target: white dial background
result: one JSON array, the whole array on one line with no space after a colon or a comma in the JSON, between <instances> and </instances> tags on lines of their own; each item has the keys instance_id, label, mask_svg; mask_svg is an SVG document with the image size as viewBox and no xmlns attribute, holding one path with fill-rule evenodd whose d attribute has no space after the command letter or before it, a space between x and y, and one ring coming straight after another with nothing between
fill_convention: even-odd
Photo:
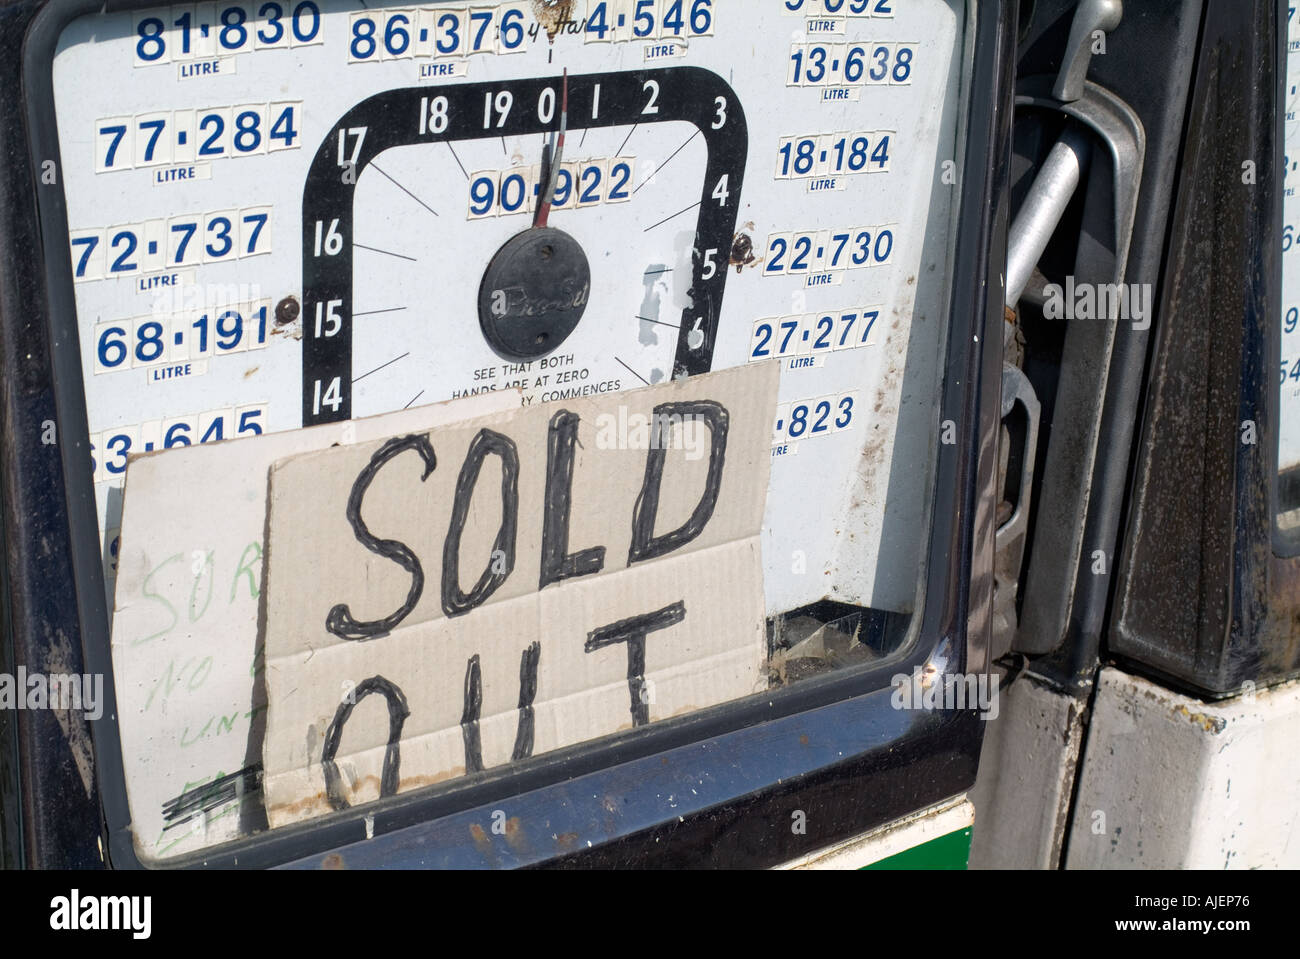
<instances>
[{"instance_id":1,"label":"white dial background","mask_svg":"<svg viewBox=\"0 0 1300 959\"><path fill-rule=\"evenodd\" d=\"M358 179L354 204L355 251L353 293L357 311L353 330L354 416L374 415L415 402L438 402L480 390L524 384L529 403L551 402L584 387L610 391L656 384L671 378L681 319L691 279L690 249L698 210L683 211L683 197L700 191L707 151L693 124L666 122L640 126L571 131L564 160L583 169L602 159L631 156L637 162L627 201L552 211L549 224L568 233L582 245L592 272L592 295L579 327L558 350L527 364L494 354L479 329L477 300L482 272L503 242L532 225L528 212L467 221L471 176L479 171L527 172L541 157L542 137L498 138L403 147L385 151Z\"/></svg>"}]
</instances>

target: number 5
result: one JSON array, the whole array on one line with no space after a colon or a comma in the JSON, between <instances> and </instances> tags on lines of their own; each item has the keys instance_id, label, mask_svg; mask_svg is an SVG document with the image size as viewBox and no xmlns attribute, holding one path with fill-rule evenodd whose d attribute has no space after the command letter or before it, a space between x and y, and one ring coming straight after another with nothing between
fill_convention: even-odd
<instances>
[{"instance_id":1,"label":"number 5","mask_svg":"<svg viewBox=\"0 0 1300 959\"><path fill-rule=\"evenodd\" d=\"M339 310L343 304L343 300L330 300L327 304L320 302L316 303L315 316L315 338L327 338L335 336L341 328L342 320Z\"/></svg>"}]
</instances>

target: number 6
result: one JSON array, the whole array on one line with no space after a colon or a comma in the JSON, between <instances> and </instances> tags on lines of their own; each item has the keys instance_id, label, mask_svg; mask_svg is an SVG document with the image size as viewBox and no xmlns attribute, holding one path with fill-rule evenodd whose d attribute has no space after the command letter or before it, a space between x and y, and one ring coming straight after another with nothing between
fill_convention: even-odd
<instances>
[{"instance_id":1,"label":"number 6","mask_svg":"<svg viewBox=\"0 0 1300 959\"><path fill-rule=\"evenodd\" d=\"M704 346L706 339L706 335L702 328L703 316L696 319L693 329L689 330L688 339L688 348L694 351L700 349Z\"/></svg>"}]
</instances>

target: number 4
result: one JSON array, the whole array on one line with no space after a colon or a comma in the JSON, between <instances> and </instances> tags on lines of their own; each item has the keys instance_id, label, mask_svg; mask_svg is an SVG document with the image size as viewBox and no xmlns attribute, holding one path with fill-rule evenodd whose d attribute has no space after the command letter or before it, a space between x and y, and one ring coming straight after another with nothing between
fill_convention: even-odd
<instances>
[{"instance_id":1,"label":"number 4","mask_svg":"<svg viewBox=\"0 0 1300 959\"><path fill-rule=\"evenodd\" d=\"M717 183L712 193L712 197L717 200L719 205L725 207L729 196L728 188L729 176L724 174Z\"/></svg>"},{"instance_id":2,"label":"number 4","mask_svg":"<svg viewBox=\"0 0 1300 959\"><path fill-rule=\"evenodd\" d=\"M287 104L283 109L272 127L269 137L270 141L281 140L283 145L277 146L273 143L268 143L269 150L275 150L292 148L298 133L294 126L294 104ZM272 111L281 104L271 104Z\"/></svg>"}]
</instances>

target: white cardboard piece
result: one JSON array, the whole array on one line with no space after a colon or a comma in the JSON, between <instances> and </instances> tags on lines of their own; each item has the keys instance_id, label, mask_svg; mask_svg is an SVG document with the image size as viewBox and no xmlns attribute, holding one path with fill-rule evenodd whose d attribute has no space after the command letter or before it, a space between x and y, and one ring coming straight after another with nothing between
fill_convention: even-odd
<instances>
[{"instance_id":1,"label":"white cardboard piece","mask_svg":"<svg viewBox=\"0 0 1300 959\"><path fill-rule=\"evenodd\" d=\"M760 533L766 499L779 367L775 362L740 367L628 393L522 409L412 434L393 429L391 438L287 458L271 469L265 610L267 708L263 785L270 824L278 827L765 690L766 640ZM658 430L650 427L654 415L704 418Z\"/></svg>"},{"instance_id":2,"label":"white cardboard piece","mask_svg":"<svg viewBox=\"0 0 1300 959\"><path fill-rule=\"evenodd\" d=\"M255 701L255 679L262 665L257 652L268 470L273 462L293 454L372 439L392 430L430 429L451 422L520 405L519 393L503 391L368 419L132 456L127 471L112 634L114 680L127 786L138 852L145 859L174 855L239 835L241 805L234 802L171 826L164 816L164 802L256 763L261 744L250 748L250 730L263 704Z\"/></svg>"}]
</instances>

